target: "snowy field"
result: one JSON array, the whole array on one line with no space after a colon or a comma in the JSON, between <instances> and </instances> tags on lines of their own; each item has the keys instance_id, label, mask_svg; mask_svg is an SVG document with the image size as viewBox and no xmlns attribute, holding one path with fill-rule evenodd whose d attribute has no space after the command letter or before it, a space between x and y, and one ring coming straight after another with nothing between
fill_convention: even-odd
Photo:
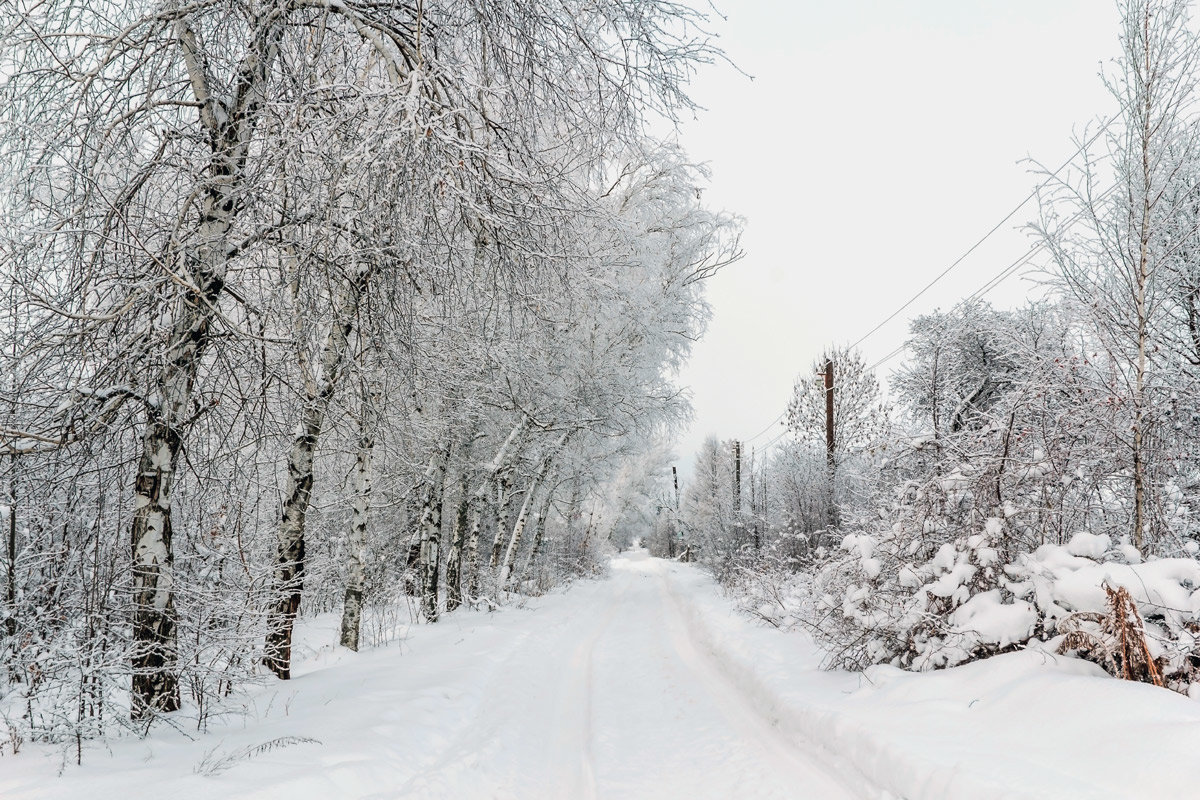
<instances>
[{"instance_id":1,"label":"snowy field","mask_svg":"<svg viewBox=\"0 0 1200 800\"><path fill-rule=\"evenodd\" d=\"M242 711L213 724L208 734L161 731L151 738L88 747L82 767L65 764L59 750L29 746L0 762L0 798L289 798L681 798L1194 798L1200 779L1200 703L1164 690L1115 680L1088 663L1029 650L937 673L913 674L878 667L861 674L821 672L818 651L805 637L761 627L737 615L702 571L634 552L613 559L610 574L516 608L454 614L438 625L413 627L397 645L355 654L335 647L335 618L320 618L304 630L304 659L294 680L251 692Z\"/></svg>"}]
</instances>

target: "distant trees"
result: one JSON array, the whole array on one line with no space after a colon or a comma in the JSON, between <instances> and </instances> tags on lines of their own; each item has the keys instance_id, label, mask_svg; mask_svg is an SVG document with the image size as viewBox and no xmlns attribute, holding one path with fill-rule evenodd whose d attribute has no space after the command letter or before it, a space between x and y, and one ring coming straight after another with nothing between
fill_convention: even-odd
<instances>
[{"instance_id":1,"label":"distant trees","mask_svg":"<svg viewBox=\"0 0 1200 800\"><path fill-rule=\"evenodd\" d=\"M835 535L797 541L822 518L813 508L831 471L842 481L840 454L822 469L824 387L809 371L802 374L787 412L793 441L773 450L766 467L774 501L762 553L744 554L732 580L749 595L748 607L779 624L803 619L828 644L831 662L848 667L881 662L918 670L952 665L1038 640L1100 661L1112 671L1116 662L1101 655L1119 609L1090 606L1054 581L1139 582L1162 566L1168 587L1134 589L1159 668L1176 689L1195 685L1196 640L1164 593L1192 592L1191 577L1200 547L1200 406L1196 405L1200 303L1195 272L1200 221L1200 132L1196 88L1200 72L1200 47L1185 0L1124 0L1121 56L1107 82L1116 102L1116 115L1104 126L1101 153L1082 148L1082 165L1045 176L1041 220L1033 227L1050 256L1050 298L1013 310L998 310L974 298L912 320L905 361L892 374L890 427L867 426L879 443L855 492L837 494ZM870 380L846 399L874 398Z\"/></svg>"},{"instance_id":2,"label":"distant trees","mask_svg":"<svg viewBox=\"0 0 1200 800\"><path fill-rule=\"evenodd\" d=\"M735 541L734 476L734 460L732 442L721 442L713 435L704 440L695 458L692 477L683 494L681 514L685 522L684 537L685 546L695 550L711 560L727 559L736 549L739 542Z\"/></svg>"},{"instance_id":3,"label":"distant trees","mask_svg":"<svg viewBox=\"0 0 1200 800\"><path fill-rule=\"evenodd\" d=\"M878 382L858 352L842 348L831 348L812 364L811 374L802 374L796 381L787 409L786 426L806 456L813 457L816 452L824 452L826 465L820 493L826 524L835 528L838 520L837 505L850 477L847 473L852 461L867 453L883 443L889 428L888 410L882 403ZM828 449L827 405L832 400L832 450ZM826 371L832 374L831 388L826 385Z\"/></svg>"},{"instance_id":4,"label":"distant trees","mask_svg":"<svg viewBox=\"0 0 1200 800\"><path fill-rule=\"evenodd\" d=\"M833 347L797 378L786 412L787 439L764 456L738 442L706 438L695 458L692 476L684 488L680 514L682 542L720 570L727 570L747 549L757 551L766 543L784 548L788 558L809 559L821 542L814 534L826 532L825 545L836 538L844 509L851 518L870 507L878 467L889 444L891 431L890 409L884 404L876 378L857 352ZM832 363L834 451L827 451L827 393L824 376L826 363Z\"/></svg>"}]
</instances>

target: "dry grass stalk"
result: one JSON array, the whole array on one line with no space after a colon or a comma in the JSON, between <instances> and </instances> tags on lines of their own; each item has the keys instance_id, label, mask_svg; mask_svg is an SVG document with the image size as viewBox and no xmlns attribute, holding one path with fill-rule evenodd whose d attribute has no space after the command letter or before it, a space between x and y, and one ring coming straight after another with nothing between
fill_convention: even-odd
<instances>
[{"instance_id":1,"label":"dry grass stalk","mask_svg":"<svg viewBox=\"0 0 1200 800\"><path fill-rule=\"evenodd\" d=\"M1132 598L1124 587L1114 589L1106 584L1104 588L1107 594L1110 611L1108 622L1116 638L1123 679L1151 683L1160 687L1164 686L1162 675L1151 654L1146 641L1143 621Z\"/></svg>"}]
</instances>

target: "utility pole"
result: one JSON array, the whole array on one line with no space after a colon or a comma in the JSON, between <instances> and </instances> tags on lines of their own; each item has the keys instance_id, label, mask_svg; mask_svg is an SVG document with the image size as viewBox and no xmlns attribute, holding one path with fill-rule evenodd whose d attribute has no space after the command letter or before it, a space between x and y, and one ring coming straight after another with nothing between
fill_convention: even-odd
<instances>
[{"instance_id":1,"label":"utility pole","mask_svg":"<svg viewBox=\"0 0 1200 800\"><path fill-rule=\"evenodd\" d=\"M734 489L733 494L734 506L733 510L735 517L740 513L741 509L741 442L735 439L734 444Z\"/></svg>"},{"instance_id":2,"label":"utility pole","mask_svg":"<svg viewBox=\"0 0 1200 800\"><path fill-rule=\"evenodd\" d=\"M674 522L673 529L674 535L680 539L679 543L682 548L679 554L680 559L685 562L690 561L690 544L684 546L680 522L680 497L678 476L676 467L672 465L672 474L674 490Z\"/></svg>"},{"instance_id":3,"label":"utility pole","mask_svg":"<svg viewBox=\"0 0 1200 800\"><path fill-rule=\"evenodd\" d=\"M768 493L767 474L766 463L760 473L761 475L761 508L764 528L764 532L769 532L769 522Z\"/></svg>"},{"instance_id":4,"label":"utility pole","mask_svg":"<svg viewBox=\"0 0 1200 800\"><path fill-rule=\"evenodd\" d=\"M672 519L670 543L669 551L670 557L674 558L676 554L676 539L681 539L679 521L680 502L679 501L679 483L678 478L677 469L674 465L671 467L674 490L672 512Z\"/></svg>"},{"instance_id":5,"label":"utility pole","mask_svg":"<svg viewBox=\"0 0 1200 800\"><path fill-rule=\"evenodd\" d=\"M676 466L672 466L672 471L674 490L674 509L677 516L680 509L679 483Z\"/></svg>"},{"instance_id":6,"label":"utility pole","mask_svg":"<svg viewBox=\"0 0 1200 800\"><path fill-rule=\"evenodd\" d=\"M827 358L824 367L824 379L826 418L827 481L828 485L828 520L830 527L836 527L838 523L834 489L836 465L835 452L834 399L834 368L832 358Z\"/></svg>"},{"instance_id":7,"label":"utility pole","mask_svg":"<svg viewBox=\"0 0 1200 800\"><path fill-rule=\"evenodd\" d=\"M741 443L738 439L733 442L734 450L734 471L733 504L732 515L735 535L735 539L739 541L742 528L741 509Z\"/></svg>"},{"instance_id":8,"label":"utility pole","mask_svg":"<svg viewBox=\"0 0 1200 800\"><path fill-rule=\"evenodd\" d=\"M751 496L751 511L753 543L756 550L760 548L760 539L757 497L757 489L755 477L755 449L752 448L749 465Z\"/></svg>"},{"instance_id":9,"label":"utility pole","mask_svg":"<svg viewBox=\"0 0 1200 800\"><path fill-rule=\"evenodd\" d=\"M828 470L831 482L835 468L835 438L834 415L834 379L832 359L827 358L824 367L824 379L826 423L826 442Z\"/></svg>"}]
</instances>

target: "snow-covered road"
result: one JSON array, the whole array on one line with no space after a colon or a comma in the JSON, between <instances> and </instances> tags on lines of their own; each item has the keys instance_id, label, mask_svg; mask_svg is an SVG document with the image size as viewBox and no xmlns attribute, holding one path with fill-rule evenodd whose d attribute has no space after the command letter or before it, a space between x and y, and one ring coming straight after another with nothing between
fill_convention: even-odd
<instances>
[{"instance_id":1,"label":"snow-covered road","mask_svg":"<svg viewBox=\"0 0 1200 800\"><path fill-rule=\"evenodd\" d=\"M794 798L820 800L854 797L920 800L1195 797L1200 781L1200 703L1165 690L1108 678L1095 665L1030 649L935 673L913 674L878 666L861 673L819 671L820 652L806 636L763 627L738 614L702 570L634 552L614 557L608 576L493 612L458 611L435 625L401 626L403 639L354 654L336 646L337 615L306 620L299 630L295 679L249 689L199 735L184 714L146 739L131 737L85 747L83 767L74 766L74 748L26 744L17 757L0 757L0 798L123 800L154 798L257 800L427 800L573 800L577 798Z\"/></svg>"},{"instance_id":2,"label":"snow-covered road","mask_svg":"<svg viewBox=\"0 0 1200 800\"><path fill-rule=\"evenodd\" d=\"M639 551L614 560L611 579L574 590L588 599L554 608L507 654L496 675L513 683L491 693L462 738L446 743L444 755L405 785L420 796L546 798L729 798L737 795L760 798L838 798L863 796L860 784L844 775L842 766L821 759L815 750L787 737L723 671L719 658L693 636L679 605L687 600L673 586L668 565Z\"/></svg>"}]
</instances>

